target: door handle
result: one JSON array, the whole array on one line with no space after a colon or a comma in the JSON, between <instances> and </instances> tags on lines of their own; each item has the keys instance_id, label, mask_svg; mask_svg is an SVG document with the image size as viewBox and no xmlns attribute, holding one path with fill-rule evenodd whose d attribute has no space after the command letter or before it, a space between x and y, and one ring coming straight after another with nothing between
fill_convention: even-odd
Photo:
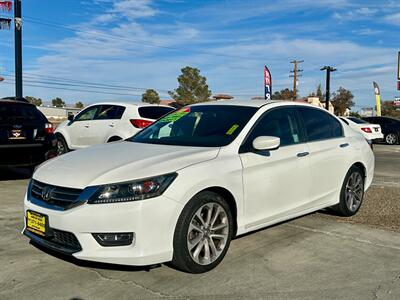
<instances>
[{"instance_id":1,"label":"door handle","mask_svg":"<svg viewBox=\"0 0 400 300\"><path fill-rule=\"evenodd\" d=\"M91 126L87 124L83 126L87 127L85 128L89 128Z\"/></svg>"},{"instance_id":2,"label":"door handle","mask_svg":"<svg viewBox=\"0 0 400 300\"><path fill-rule=\"evenodd\" d=\"M310 154L308 153L310 152L301 152L297 154L297 157L304 157Z\"/></svg>"},{"instance_id":3,"label":"door handle","mask_svg":"<svg viewBox=\"0 0 400 300\"><path fill-rule=\"evenodd\" d=\"M110 124L107 126L112 127L116 126L114 125L116 124Z\"/></svg>"},{"instance_id":4,"label":"door handle","mask_svg":"<svg viewBox=\"0 0 400 300\"><path fill-rule=\"evenodd\" d=\"M344 143L339 145L341 146L339 147L344 148L349 146L349 143Z\"/></svg>"}]
</instances>

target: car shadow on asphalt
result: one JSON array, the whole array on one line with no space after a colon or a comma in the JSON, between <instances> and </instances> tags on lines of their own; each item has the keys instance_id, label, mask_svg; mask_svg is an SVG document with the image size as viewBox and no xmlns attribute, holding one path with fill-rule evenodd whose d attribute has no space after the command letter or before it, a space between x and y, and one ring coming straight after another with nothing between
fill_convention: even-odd
<instances>
[{"instance_id":1,"label":"car shadow on asphalt","mask_svg":"<svg viewBox=\"0 0 400 300\"><path fill-rule=\"evenodd\" d=\"M32 174L31 175L31 170L27 168L20 168L4 167L0 167L0 181L19 180L23 180L30 179Z\"/></svg>"},{"instance_id":2,"label":"car shadow on asphalt","mask_svg":"<svg viewBox=\"0 0 400 300\"><path fill-rule=\"evenodd\" d=\"M161 264L157 264L148 266L133 266L113 264L107 263L87 261L78 259L71 255L67 255L53 250L49 249L37 244L30 240L30 244L39 250L44 252L49 255L80 267L106 270L135 272L144 271L148 272L156 268L161 267Z\"/></svg>"}]
</instances>

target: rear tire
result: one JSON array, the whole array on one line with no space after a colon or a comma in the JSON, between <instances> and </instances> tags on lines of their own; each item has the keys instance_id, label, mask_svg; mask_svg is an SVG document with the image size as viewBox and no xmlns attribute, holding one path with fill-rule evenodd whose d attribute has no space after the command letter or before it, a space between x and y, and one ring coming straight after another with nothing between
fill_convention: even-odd
<instances>
[{"instance_id":1,"label":"rear tire","mask_svg":"<svg viewBox=\"0 0 400 300\"><path fill-rule=\"evenodd\" d=\"M204 191L194 196L184 208L178 220L175 231L173 244L174 250L172 265L178 269L190 273L201 273L209 271L217 266L223 259L229 247L233 233L234 225L232 215L229 207L225 200L219 195L213 192Z\"/></svg>"},{"instance_id":2,"label":"rear tire","mask_svg":"<svg viewBox=\"0 0 400 300\"><path fill-rule=\"evenodd\" d=\"M364 175L360 168L356 166L352 166L347 173L341 189L340 196L340 200L338 204L332 207L333 211L342 216L349 217L355 215L361 207L364 195L364 182L365 180Z\"/></svg>"},{"instance_id":3,"label":"rear tire","mask_svg":"<svg viewBox=\"0 0 400 300\"><path fill-rule=\"evenodd\" d=\"M385 142L390 145L394 145L398 143L398 138L396 134L394 133L390 133L385 136Z\"/></svg>"},{"instance_id":4,"label":"rear tire","mask_svg":"<svg viewBox=\"0 0 400 300\"><path fill-rule=\"evenodd\" d=\"M57 138L57 154L58 156L66 153L70 151L66 142L62 135L58 135Z\"/></svg>"}]
</instances>

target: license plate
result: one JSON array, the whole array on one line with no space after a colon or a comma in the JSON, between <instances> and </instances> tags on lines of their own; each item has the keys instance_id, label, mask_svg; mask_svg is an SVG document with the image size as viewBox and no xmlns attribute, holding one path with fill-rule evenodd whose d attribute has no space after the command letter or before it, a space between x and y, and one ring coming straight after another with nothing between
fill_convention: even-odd
<instances>
[{"instance_id":1,"label":"license plate","mask_svg":"<svg viewBox=\"0 0 400 300\"><path fill-rule=\"evenodd\" d=\"M18 129L14 129L10 131L9 139L13 140L20 139L26 139L26 138L23 131Z\"/></svg>"},{"instance_id":2,"label":"license plate","mask_svg":"<svg viewBox=\"0 0 400 300\"><path fill-rule=\"evenodd\" d=\"M31 211L27 211L26 220L26 229L36 234L44 236L46 235L47 221L47 216L36 212Z\"/></svg>"}]
</instances>

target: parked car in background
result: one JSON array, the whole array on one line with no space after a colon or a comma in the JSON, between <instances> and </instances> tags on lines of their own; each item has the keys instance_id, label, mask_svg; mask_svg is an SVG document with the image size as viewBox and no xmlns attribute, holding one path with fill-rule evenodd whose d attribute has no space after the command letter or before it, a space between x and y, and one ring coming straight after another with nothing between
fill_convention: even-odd
<instances>
[{"instance_id":1,"label":"parked car in background","mask_svg":"<svg viewBox=\"0 0 400 300\"><path fill-rule=\"evenodd\" d=\"M62 123L58 126L55 132L58 139L58 153L62 154L69 151L87 147L93 145L106 143L125 139L132 136L139 131L151 124L159 118L175 109L168 106L145 104L137 104L117 102L110 102L106 103L99 103L88 106L75 116L69 116L69 120Z\"/></svg>"},{"instance_id":2,"label":"parked car in background","mask_svg":"<svg viewBox=\"0 0 400 300\"><path fill-rule=\"evenodd\" d=\"M361 119L354 117L341 117L342 120L348 125L352 128L359 132L363 134L365 138L371 141L377 141L382 140L384 136L383 135L381 130L381 126L378 124L371 124Z\"/></svg>"},{"instance_id":3,"label":"parked car in background","mask_svg":"<svg viewBox=\"0 0 400 300\"><path fill-rule=\"evenodd\" d=\"M344 217L356 214L362 204L364 193L372 182L374 170L374 155L365 138L344 124L334 115L320 108L294 102L256 101L224 101L191 105L169 114L125 141L108 145L99 145L66 154L42 165L34 173L24 200L25 222L24 234L34 243L85 260L132 265L148 265L171 261L174 266L187 272L198 273L209 271L220 263L228 250L232 238L277 223L328 207Z\"/></svg>"},{"instance_id":4,"label":"parked car in background","mask_svg":"<svg viewBox=\"0 0 400 300\"><path fill-rule=\"evenodd\" d=\"M377 116L373 117L365 117L362 119L370 123L379 124L381 127L382 132L384 136L384 140L386 143L391 145L398 144L400 140L400 120L390 117L380 117Z\"/></svg>"},{"instance_id":5,"label":"parked car in background","mask_svg":"<svg viewBox=\"0 0 400 300\"><path fill-rule=\"evenodd\" d=\"M22 99L16 100L12 97L8 97L0 100L0 166L15 166L28 167L32 169L37 165L50 158L56 156L57 152L57 141L53 131L53 126L41 112L33 105L28 103L27 99Z\"/></svg>"}]
</instances>

